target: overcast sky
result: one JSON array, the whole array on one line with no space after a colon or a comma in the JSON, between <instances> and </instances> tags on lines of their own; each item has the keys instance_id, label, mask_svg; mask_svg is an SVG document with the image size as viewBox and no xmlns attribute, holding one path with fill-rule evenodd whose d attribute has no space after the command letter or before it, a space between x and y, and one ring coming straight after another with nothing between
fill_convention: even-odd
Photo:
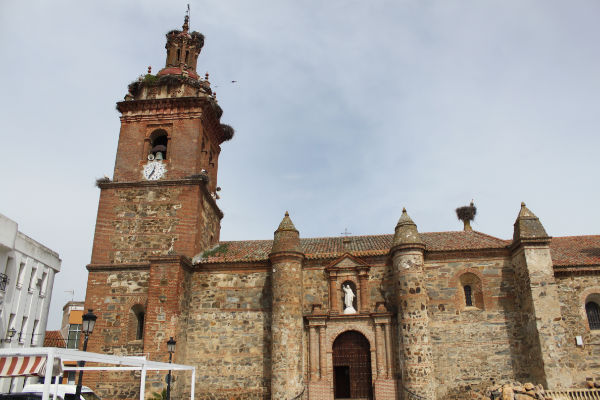
<instances>
[{"instance_id":1,"label":"overcast sky","mask_svg":"<svg viewBox=\"0 0 600 400\"><path fill-rule=\"evenodd\" d=\"M505 239L510 238L521 200L538 216L551 236L599 234L600 70L600 1L580 1L421 1L242 1L206 0L191 2L191 27L207 37L198 62L198 73L208 72L224 112L222 120L237 129L233 140L222 145L218 183L221 188L222 240L269 239L287 209L302 237L337 236L346 228L355 235L392 233L404 205L422 232L463 229L453 210L474 199L478 212L473 229ZM165 65L165 33L182 25L187 1L1 1L0 6L0 39L2 88L0 92L1 180L0 212L18 222L21 231L61 254L62 269L55 282L48 329L58 329L62 305L72 297L66 291L74 288L76 301L84 299L99 193L93 182L105 174L112 176L120 122L114 103L124 98L128 84L152 66L154 74Z\"/></svg>"}]
</instances>

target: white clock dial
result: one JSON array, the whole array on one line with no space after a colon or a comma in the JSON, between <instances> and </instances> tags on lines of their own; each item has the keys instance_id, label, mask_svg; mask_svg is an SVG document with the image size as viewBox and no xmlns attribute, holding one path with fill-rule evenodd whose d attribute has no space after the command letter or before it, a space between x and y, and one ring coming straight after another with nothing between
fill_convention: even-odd
<instances>
[{"instance_id":1,"label":"white clock dial","mask_svg":"<svg viewBox=\"0 0 600 400\"><path fill-rule=\"evenodd\" d=\"M143 171L143 175L145 179L150 180L157 180L163 177L166 171L164 166L161 161L149 161L144 167Z\"/></svg>"}]
</instances>

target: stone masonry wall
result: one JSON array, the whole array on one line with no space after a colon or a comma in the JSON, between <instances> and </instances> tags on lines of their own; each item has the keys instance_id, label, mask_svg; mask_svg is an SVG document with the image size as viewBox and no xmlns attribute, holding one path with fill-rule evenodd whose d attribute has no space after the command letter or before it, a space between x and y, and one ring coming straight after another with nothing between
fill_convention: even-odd
<instances>
[{"instance_id":1,"label":"stone masonry wall","mask_svg":"<svg viewBox=\"0 0 600 400\"><path fill-rule=\"evenodd\" d=\"M568 358L564 349L566 345L565 337L566 331L562 319L558 289L555 281L549 247L543 245L525 245L513 250L512 264L516 274L516 279L523 322L523 334L529 349L524 355L528 358L525 362L529 365L530 379L534 384L541 384L548 388L555 390L572 386L571 374L567 366Z\"/></svg>"},{"instance_id":2,"label":"stone masonry wall","mask_svg":"<svg viewBox=\"0 0 600 400\"><path fill-rule=\"evenodd\" d=\"M514 299L515 295L514 278L509 259L480 259L469 261L428 261L425 268L427 292L429 296L430 331L433 349L437 398L448 398L459 397L471 387L489 385L492 380L510 380L521 379L525 373L520 355L528 350L521 345L522 341L518 309ZM471 274L480 280L483 294L483 308L467 307L464 298L464 292L459 278L464 274Z\"/></svg>"},{"instance_id":3,"label":"stone masonry wall","mask_svg":"<svg viewBox=\"0 0 600 400\"><path fill-rule=\"evenodd\" d=\"M191 257L215 243L219 237L220 218L212 207L199 185L151 186L142 186L124 187L110 186L102 189L100 199L91 264L112 264L145 262L151 256L159 256L177 253Z\"/></svg>"},{"instance_id":4,"label":"stone masonry wall","mask_svg":"<svg viewBox=\"0 0 600 400\"><path fill-rule=\"evenodd\" d=\"M431 334L429 328L429 304L425 277L423 253L421 249L402 249L394 252L393 256L394 276L396 283L396 303L398 307L397 320L398 343L402 381L404 389L415 395L429 399L433 397L435 388L433 384L433 351L431 343Z\"/></svg>"},{"instance_id":5,"label":"stone masonry wall","mask_svg":"<svg viewBox=\"0 0 600 400\"><path fill-rule=\"evenodd\" d=\"M263 267L254 272L196 272L191 275L190 288L188 301L189 308L185 333L188 350L178 362L197 366L196 400L262 399L269 398L271 359L271 290L270 275Z\"/></svg>"},{"instance_id":6,"label":"stone masonry wall","mask_svg":"<svg viewBox=\"0 0 600 400\"><path fill-rule=\"evenodd\" d=\"M600 383L600 330L590 330L585 309L585 302L588 296L595 294L600 295L600 275L591 273L583 274L562 274L557 276L557 282L560 298L561 311L565 322L567 332L566 349L569 359L568 367L573 373L573 382L575 387L583 387L586 383L591 381ZM576 336L582 336L583 346L576 346Z\"/></svg>"},{"instance_id":7,"label":"stone masonry wall","mask_svg":"<svg viewBox=\"0 0 600 400\"><path fill-rule=\"evenodd\" d=\"M273 289L272 300L271 387L272 398L294 398L304 390L303 359L304 324L302 310L302 257L296 254L289 255L285 253L271 255L272 269L272 285Z\"/></svg>"}]
</instances>

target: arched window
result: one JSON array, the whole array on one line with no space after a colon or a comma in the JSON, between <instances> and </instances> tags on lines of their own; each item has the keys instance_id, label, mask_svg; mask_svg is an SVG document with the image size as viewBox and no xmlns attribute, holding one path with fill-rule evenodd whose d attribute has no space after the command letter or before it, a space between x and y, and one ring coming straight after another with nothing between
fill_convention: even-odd
<instances>
[{"instance_id":1,"label":"arched window","mask_svg":"<svg viewBox=\"0 0 600 400\"><path fill-rule=\"evenodd\" d=\"M466 272L459 276L459 283L463 290L458 292L459 297L458 302L462 303L462 307L474 307L480 309L484 309L483 294L482 282L477 274L470 272Z\"/></svg>"},{"instance_id":2,"label":"arched window","mask_svg":"<svg viewBox=\"0 0 600 400\"><path fill-rule=\"evenodd\" d=\"M177 49L177 60L176 60L179 64L181 54L181 50L179 49Z\"/></svg>"},{"instance_id":3,"label":"arched window","mask_svg":"<svg viewBox=\"0 0 600 400\"><path fill-rule=\"evenodd\" d=\"M168 135L166 131L160 129L153 132L150 137L150 153L155 160L162 160L167 158Z\"/></svg>"},{"instance_id":4,"label":"arched window","mask_svg":"<svg viewBox=\"0 0 600 400\"><path fill-rule=\"evenodd\" d=\"M464 289L465 301L465 305L468 306L473 306L472 291L471 287L470 285L466 285L462 288Z\"/></svg>"},{"instance_id":5,"label":"arched window","mask_svg":"<svg viewBox=\"0 0 600 400\"><path fill-rule=\"evenodd\" d=\"M600 307L597 302L592 301L588 301L585 306L586 313L590 330L600 330Z\"/></svg>"},{"instance_id":6,"label":"arched window","mask_svg":"<svg viewBox=\"0 0 600 400\"><path fill-rule=\"evenodd\" d=\"M130 340L138 340L143 339L144 329L144 325L145 311L142 305L137 304L132 307L130 311L129 332Z\"/></svg>"}]
</instances>

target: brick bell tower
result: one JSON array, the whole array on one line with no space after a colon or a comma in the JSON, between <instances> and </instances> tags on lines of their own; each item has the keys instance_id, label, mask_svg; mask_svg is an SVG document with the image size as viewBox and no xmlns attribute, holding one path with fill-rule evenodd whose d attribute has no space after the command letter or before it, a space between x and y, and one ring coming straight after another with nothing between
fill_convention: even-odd
<instances>
[{"instance_id":1,"label":"brick bell tower","mask_svg":"<svg viewBox=\"0 0 600 400\"><path fill-rule=\"evenodd\" d=\"M117 103L121 125L113 179L100 179L97 183L101 191L88 281L85 305L99 317L88 347L90 351L134 355L148 355L151 360L167 360L166 342L171 336L177 338L182 328L179 321L192 257L218 242L222 213L216 204L218 159L222 143L232 138L234 129L220 122L222 111L211 89L207 73L203 80L196 72L197 59L204 45L204 35L189 31L189 17L186 15L182 30L172 30L166 34L166 66L155 75L148 73L129 85L129 91L124 100ZM102 398L132 398L137 387L121 374L88 374L86 384L96 387ZM178 341L178 349L184 350L183 342ZM176 352L174 362L179 358Z\"/></svg>"}]
</instances>

